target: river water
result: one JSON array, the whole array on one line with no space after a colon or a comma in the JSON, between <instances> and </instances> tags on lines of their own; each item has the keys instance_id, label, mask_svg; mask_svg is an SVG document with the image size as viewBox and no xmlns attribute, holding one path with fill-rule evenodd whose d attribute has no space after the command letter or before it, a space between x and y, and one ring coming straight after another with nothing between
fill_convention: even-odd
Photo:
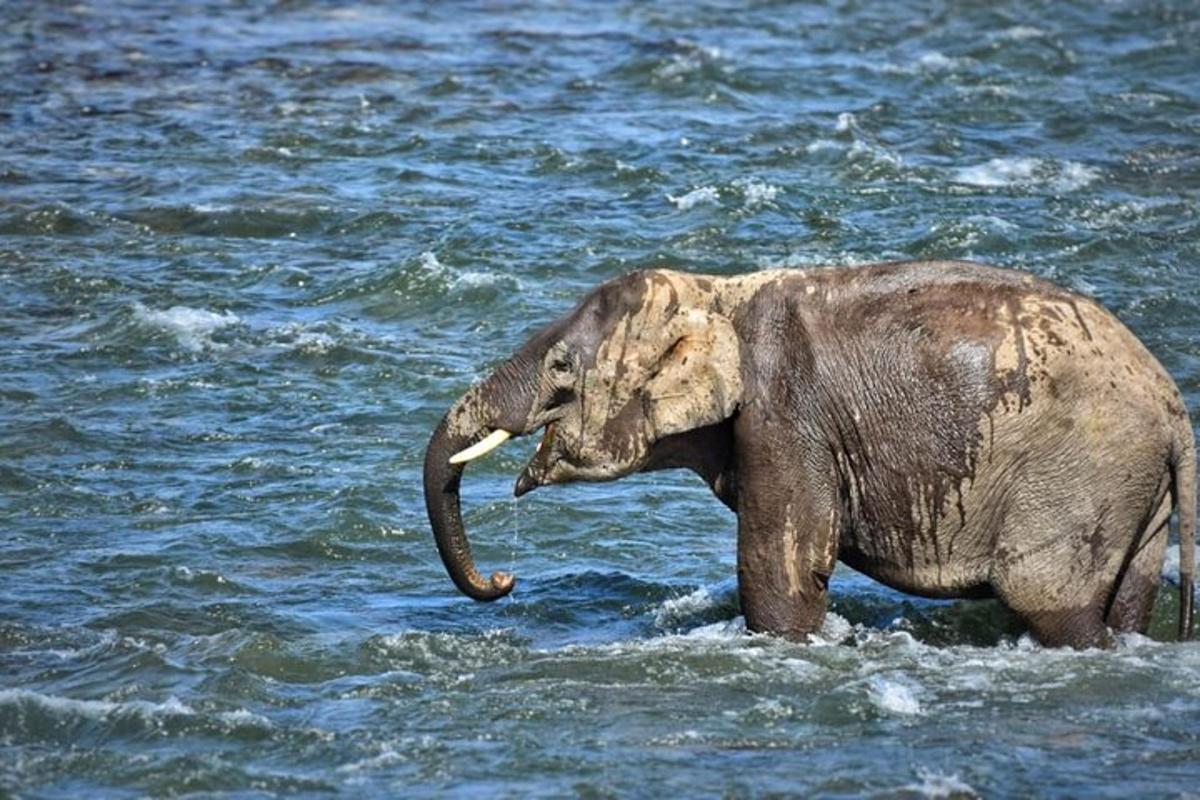
<instances>
[{"instance_id":1,"label":"river water","mask_svg":"<svg viewBox=\"0 0 1200 800\"><path fill-rule=\"evenodd\" d=\"M46 797L304 793L367 796L1177 797L1200 792L1200 643L1172 643L1178 551L1172 548L1150 637L1127 636L1115 652L1045 651L993 602L933 603L903 596L841 569L822 641L807 647L744 634L733 578L735 520L692 475L671 473L538 491L516 503L510 488L533 443L520 440L468 470L463 505L481 568L516 571L519 588L499 604L475 604L455 592L436 557L422 503L420 469L427 436L452 399L592 285L640 265L722 273L895 258L956 257L1022 267L1102 300L1137 332L1177 379L1194 414L1200 407L1200 7L1193 2L579 3L340 4L295 2L5 2L0 16L0 606L0 795Z\"/></svg>"}]
</instances>

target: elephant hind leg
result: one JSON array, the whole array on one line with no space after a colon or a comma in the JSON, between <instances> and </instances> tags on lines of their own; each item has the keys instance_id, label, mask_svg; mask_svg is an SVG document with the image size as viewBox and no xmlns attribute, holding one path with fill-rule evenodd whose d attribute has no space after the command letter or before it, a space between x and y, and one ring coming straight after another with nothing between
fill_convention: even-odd
<instances>
[{"instance_id":1,"label":"elephant hind leg","mask_svg":"<svg viewBox=\"0 0 1200 800\"><path fill-rule=\"evenodd\" d=\"M1115 642L1103 619L1103 609L1099 603L1087 606L1052 610L1023 610L1013 607L1014 611L1026 622L1035 638L1045 647L1071 647L1076 649L1097 648L1111 648Z\"/></svg>"},{"instance_id":2,"label":"elephant hind leg","mask_svg":"<svg viewBox=\"0 0 1200 800\"><path fill-rule=\"evenodd\" d=\"M1148 522L1134 542L1117 577L1106 615L1107 624L1115 631L1144 633L1148 627L1159 586L1163 560L1167 544L1172 501L1171 494L1164 494Z\"/></svg>"},{"instance_id":3,"label":"elephant hind leg","mask_svg":"<svg viewBox=\"0 0 1200 800\"><path fill-rule=\"evenodd\" d=\"M1110 647L1115 643L1111 632L1146 631L1155 599L1166 542L1171 500L1164 483L1148 500L1123 499L1103 508L1094 523L1081 516L1066 516L1047 548L1017 554L993 574L993 583L1001 599L1026 622L1034 636L1045 646ZM1070 571L1061 570L1061 565L1074 564ZM1064 533L1064 528L1078 531L1074 535ZM1047 568L1052 564L1060 565L1059 569ZM1090 532L1081 537L1078 530Z\"/></svg>"},{"instance_id":4,"label":"elephant hind leg","mask_svg":"<svg viewBox=\"0 0 1200 800\"><path fill-rule=\"evenodd\" d=\"M1046 565L1070 563L1062 553L1056 558L1034 553L1010 561L993 575L993 585L999 598L1025 622L1033 636L1045 647L1106 648L1113 646L1114 640L1105 623L1106 601L1110 592L1110 583L1101 584L1098 572L1083 567L1069 574L1061 569L1047 570Z\"/></svg>"}]
</instances>

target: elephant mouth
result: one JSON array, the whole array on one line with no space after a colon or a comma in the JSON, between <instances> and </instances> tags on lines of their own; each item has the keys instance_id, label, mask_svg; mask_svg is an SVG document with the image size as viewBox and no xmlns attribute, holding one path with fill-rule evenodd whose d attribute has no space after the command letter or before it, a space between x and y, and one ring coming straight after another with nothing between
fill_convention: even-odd
<instances>
[{"instance_id":1,"label":"elephant mouth","mask_svg":"<svg viewBox=\"0 0 1200 800\"><path fill-rule=\"evenodd\" d=\"M514 486L514 496L519 497L546 483L548 474L555 460L553 453L555 441L555 423L551 422L545 426L543 436L534 455L518 477Z\"/></svg>"}]
</instances>

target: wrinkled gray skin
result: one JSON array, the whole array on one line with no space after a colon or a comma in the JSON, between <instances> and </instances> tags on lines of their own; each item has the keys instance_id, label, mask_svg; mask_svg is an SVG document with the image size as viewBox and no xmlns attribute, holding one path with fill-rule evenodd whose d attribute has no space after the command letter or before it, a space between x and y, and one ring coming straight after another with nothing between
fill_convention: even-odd
<instances>
[{"instance_id":1,"label":"wrinkled gray skin","mask_svg":"<svg viewBox=\"0 0 1200 800\"><path fill-rule=\"evenodd\" d=\"M1194 434L1178 390L1165 370L1118 320L1096 303L1026 274L957 262L921 262L713 277L658 270L633 273L595 288L571 313L544 329L452 406L429 443L424 467L427 506L441 556L454 583L475 600L493 600L510 592L514 578L498 572L486 580L476 571L461 521L458 492L462 469L448 458L499 428L518 436L545 430L539 450L516 481L517 496L543 485L615 479L634 472L676 467L692 468L738 517L737 566L741 606L749 629L803 641L822 624L830 575L837 559L896 589L929 597L998 597L1022 618L1042 644L1081 647L1111 645L1111 631L1145 631L1155 599L1172 510L1178 505L1183 542L1181 636L1190 632L1195 514Z\"/></svg>"}]
</instances>

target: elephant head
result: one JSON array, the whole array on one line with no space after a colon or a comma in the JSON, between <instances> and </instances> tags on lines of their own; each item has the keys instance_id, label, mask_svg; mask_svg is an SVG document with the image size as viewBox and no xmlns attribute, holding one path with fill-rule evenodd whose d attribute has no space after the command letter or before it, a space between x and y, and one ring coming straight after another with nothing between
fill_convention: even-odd
<instances>
[{"instance_id":1,"label":"elephant head","mask_svg":"<svg viewBox=\"0 0 1200 800\"><path fill-rule=\"evenodd\" d=\"M512 591L513 576L497 572L486 581L475 567L460 515L459 486L464 465L512 437L545 432L535 454L517 479L514 491L517 497L539 486L585 480L612 480L638 471L679 466L696 469L728 504L730 494L728 421L737 408L742 391L739 339L729 318L722 313L713 280L667 271L642 271L609 282L590 292L572 312L537 333L508 360L457 400L437 427L427 448L424 469L426 505L440 555L456 587L475 600L494 600Z\"/></svg>"}]
</instances>

